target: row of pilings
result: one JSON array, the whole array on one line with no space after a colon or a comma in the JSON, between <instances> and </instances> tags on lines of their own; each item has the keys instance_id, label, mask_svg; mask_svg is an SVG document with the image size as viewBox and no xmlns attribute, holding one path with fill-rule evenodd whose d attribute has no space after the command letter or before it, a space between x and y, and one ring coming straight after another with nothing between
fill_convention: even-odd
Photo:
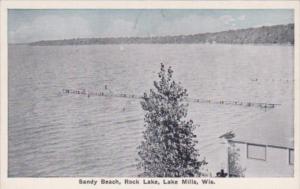
<instances>
[{"instance_id":1,"label":"row of pilings","mask_svg":"<svg viewBox=\"0 0 300 189\"><path fill-rule=\"evenodd\" d=\"M236 105L250 107L257 107L266 109L273 108L280 105L281 104L269 103L251 102L228 100L216 100L204 99L190 98L186 98L187 102L200 103L214 104L229 105ZM95 96L104 97L111 97L124 98L139 99L144 98L140 95L121 93L116 93L100 91L98 92L94 92L88 91L84 89L64 89L62 90L63 94L68 94L83 95L89 97Z\"/></svg>"}]
</instances>

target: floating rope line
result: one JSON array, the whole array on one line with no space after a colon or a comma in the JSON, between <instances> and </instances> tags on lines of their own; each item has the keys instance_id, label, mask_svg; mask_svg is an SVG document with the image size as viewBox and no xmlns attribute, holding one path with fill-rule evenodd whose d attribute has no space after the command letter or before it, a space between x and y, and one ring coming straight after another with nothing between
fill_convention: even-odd
<instances>
[{"instance_id":1,"label":"floating rope line","mask_svg":"<svg viewBox=\"0 0 300 189\"><path fill-rule=\"evenodd\" d=\"M266 109L273 108L280 105L281 104L268 103L248 102L238 101L218 100L210 100L200 99L190 98L186 98L186 101L196 103L218 104L227 105L236 105L250 107L257 107ZM89 97L95 96L110 97L124 98L137 99L141 99L144 97L140 95L121 93L117 94L109 92L93 92L87 91L84 89L77 90L71 89L64 89L61 91L65 94L69 94L82 95Z\"/></svg>"}]
</instances>

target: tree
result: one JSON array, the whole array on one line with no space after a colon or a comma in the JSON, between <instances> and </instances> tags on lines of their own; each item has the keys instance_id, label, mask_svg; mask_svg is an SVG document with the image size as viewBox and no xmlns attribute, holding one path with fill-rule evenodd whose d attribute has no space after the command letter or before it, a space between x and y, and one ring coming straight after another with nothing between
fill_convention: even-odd
<instances>
[{"instance_id":1,"label":"tree","mask_svg":"<svg viewBox=\"0 0 300 189\"><path fill-rule=\"evenodd\" d=\"M199 161L199 154L195 147L197 141L195 140L196 136L193 132L195 128L192 120L186 121L184 119L187 115L187 111L188 105L185 100L188 95L187 90L174 81L172 76L173 72L170 66L166 72L164 64L161 64L160 72L158 73L159 81L154 81L154 85L155 89L150 89L150 94L144 93L143 99L141 103L142 108L146 113L144 118L145 124L145 130L142 135L144 139L138 149L139 151L138 168L144 172L139 176L148 177L186 177L201 176L201 166L207 164L205 160Z\"/></svg>"},{"instance_id":2,"label":"tree","mask_svg":"<svg viewBox=\"0 0 300 189\"><path fill-rule=\"evenodd\" d=\"M234 143L229 143L228 154L229 173L229 177L243 177L245 176L244 173L246 170L246 169L242 167L239 163L240 159L239 149L237 148L236 147Z\"/></svg>"}]
</instances>

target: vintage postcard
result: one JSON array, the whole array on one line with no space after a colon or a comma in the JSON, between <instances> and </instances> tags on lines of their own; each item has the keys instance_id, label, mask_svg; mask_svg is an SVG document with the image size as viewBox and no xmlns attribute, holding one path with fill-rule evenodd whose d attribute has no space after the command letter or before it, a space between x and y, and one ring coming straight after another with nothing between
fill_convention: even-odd
<instances>
[{"instance_id":1,"label":"vintage postcard","mask_svg":"<svg viewBox=\"0 0 300 189\"><path fill-rule=\"evenodd\" d=\"M24 188L184 188L188 187L209 188L257 188L263 184L264 188L299 188L299 182L299 117L299 1L238 1L144 2L130 1L126 2L72 1L64 2L34 1L3 1L1 7L1 189Z\"/></svg>"}]
</instances>

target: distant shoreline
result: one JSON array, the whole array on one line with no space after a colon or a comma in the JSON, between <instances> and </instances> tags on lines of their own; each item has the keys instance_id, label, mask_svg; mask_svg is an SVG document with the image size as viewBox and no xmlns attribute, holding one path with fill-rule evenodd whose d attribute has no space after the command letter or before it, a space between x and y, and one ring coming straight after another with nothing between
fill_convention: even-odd
<instances>
[{"instance_id":1,"label":"distant shoreline","mask_svg":"<svg viewBox=\"0 0 300 189\"><path fill-rule=\"evenodd\" d=\"M157 44L150 43L144 44L146 43L141 43L133 44L135 43L127 44L91 44L73 45L31 45L27 43L17 44L11 43L7 45L10 46L27 46L36 47L61 46L83 46L108 46L106 45L113 46L129 46L148 45L236 45L255 46L284 46L289 47L287 46L294 47L294 44L284 43L281 44L277 43L245 43L241 44L233 43L235 44L227 43L214 43L216 44L208 43L176 43L178 44L172 43L167 43L163 44L155 43Z\"/></svg>"},{"instance_id":2,"label":"distant shoreline","mask_svg":"<svg viewBox=\"0 0 300 189\"><path fill-rule=\"evenodd\" d=\"M119 45L138 44L256 44L285 45L294 45L294 24L288 24L286 25L262 26L263 27L253 28L232 30L213 33L204 33L189 35L164 36L148 37L125 37L93 38L78 38L74 39L52 40L46 40L29 43L21 43L24 44L34 46L61 46L84 45L100 45L115 44Z\"/></svg>"}]
</instances>

